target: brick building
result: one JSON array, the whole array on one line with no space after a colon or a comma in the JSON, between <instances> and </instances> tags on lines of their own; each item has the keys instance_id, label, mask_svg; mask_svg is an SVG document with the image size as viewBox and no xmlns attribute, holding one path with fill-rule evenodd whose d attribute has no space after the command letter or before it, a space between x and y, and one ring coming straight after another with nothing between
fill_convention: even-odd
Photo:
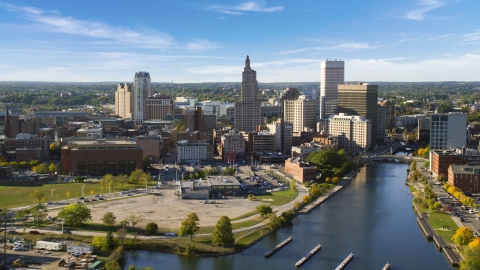
<instances>
[{"instance_id":1,"label":"brick building","mask_svg":"<svg viewBox=\"0 0 480 270\"><path fill-rule=\"evenodd\" d=\"M61 159L64 170L72 175L97 175L102 176L108 173L116 175L121 174L128 174L137 169L143 169L143 148L134 142L124 141L113 141L97 140L95 141L77 141L71 142L61 148Z\"/></svg>"},{"instance_id":2,"label":"brick building","mask_svg":"<svg viewBox=\"0 0 480 270\"><path fill-rule=\"evenodd\" d=\"M467 149L463 148L464 149L444 150L434 150L430 152L430 170L435 177L441 174L448 175L448 170L449 166L453 164L458 165L463 165L474 162L480 162L480 156L477 151L471 149Z\"/></svg>"},{"instance_id":3,"label":"brick building","mask_svg":"<svg viewBox=\"0 0 480 270\"><path fill-rule=\"evenodd\" d=\"M464 192L476 193L478 192L480 171L480 165L455 165L451 164L448 169L448 182L449 184L458 188Z\"/></svg>"},{"instance_id":4,"label":"brick building","mask_svg":"<svg viewBox=\"0 0 480 270\"><path fill-rule=\"evenodd\" d=\"M174 113L174 100L169 96L153 96L155 97L151 97L147 98L146 103L146 120L160 119L164 119L166 115L173 115Z\"/></svg>"},{"instance_id":5,"label":"brick building","mask_svg":"<svg viewBox=\"0 0 480 270\"><path fill-rule=\"evenodd\" d=\"M310 181L311 180L315 180L317 172L316 168L310 166L308 163L302 162L300 158L290 158L285 161L285 171L293 175L293 178L297 181L301 183L305 183Z\"/></svg>"}]
</instances>

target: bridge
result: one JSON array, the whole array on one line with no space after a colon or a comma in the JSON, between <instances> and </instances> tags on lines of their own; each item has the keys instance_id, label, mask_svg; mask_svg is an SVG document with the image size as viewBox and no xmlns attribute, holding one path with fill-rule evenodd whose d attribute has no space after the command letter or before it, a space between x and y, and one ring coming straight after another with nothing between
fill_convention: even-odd
<instances>
[{"instance_id":1,"label":"bridge","mask_svg":"<svg viewBox=\"0 0 480 270\"><path fill-rule=\"evenodd\" d=\"M426 159L418 157L408 156L385 155L379 155L375 156L370 156L367 160L366 158L367 161L382 162L394 162L405 163L409 163L414 160L416 160L418 162L422 162L426 161Z\"/></svg>"}]
</instances>

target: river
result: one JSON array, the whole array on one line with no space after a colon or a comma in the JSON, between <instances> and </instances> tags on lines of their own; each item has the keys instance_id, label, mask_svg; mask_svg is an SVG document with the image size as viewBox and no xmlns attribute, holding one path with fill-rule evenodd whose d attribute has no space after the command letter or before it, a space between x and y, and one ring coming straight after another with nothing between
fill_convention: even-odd
<instances>
[{"instance_id":1,"label":"river","mask_svg":"<svg viewBox=\"0 0 480 270\"><path fill-rule=\"evenodd\" d=\"M334 196L306 215L300 215L294 220L293 225L282 228L242 253L221 257L206 258L181 256L156 252L138 251L127 253L125 270L131 264L138 266L150 266L156 269L213 269L217 270L230 269L247 270L262 269L295 269L294 264L318 244L323 248L299 268L304 269L335 269L351 252L356 256L345 269L363 269L368 270L381 269L388 261L393 269L436 269L452 269L442 253L438 252L432 242L427 242L417 225L408 187L403 184L405 180L407 165L396 163L378 163L373 166L363 168L349 184ZM264 253L290 236L294 237L292 242L269 258L264 258Z\"/></svg>"}]
</instances>

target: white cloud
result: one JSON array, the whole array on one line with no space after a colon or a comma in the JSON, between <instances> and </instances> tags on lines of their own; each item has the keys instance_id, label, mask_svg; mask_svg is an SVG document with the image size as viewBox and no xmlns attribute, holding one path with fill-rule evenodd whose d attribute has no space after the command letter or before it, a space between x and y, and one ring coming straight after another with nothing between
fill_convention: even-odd
<instances>
[{"instance_id":1,"label":"white cloud","mask_svg":"<svg viewBox=\"0 0 480 270\"><path fill-rule=\"evenodd\" d=\"M479 42L480 42L480 29L477 30L471 33L467 34L466 33L463 37L463 42L469 44L475 44Z\"/></svg>"},{"instance_id":2,"label":"white cloud","mask_svg":"<svg viewBox=\"0 0 480 270\"><path fill-rule=\"evenodd\" d=\"M217 43L212 42L204 39L198 39L191 42L185 44L184 48L188 50L202 51L205 50L220 48L222 46Z\"/></svg>"},{"instance_id":3,"label":"white cloud","mask_svg":"<svg viewBox=\"0 0 480 270\"><path fill-rule=\"evenodd\" d=\"M234 15L240 15L244 12L279 12L283 11L285 7L283 6L266 7L266 3L262 1L257 2L252 1L248 2L241 3L235 6L213 5L206 8L210 10L227 14Z\"/></svg>"},{"instance_id":4,"label":"white cloud","mask_svg":"<svg viewBox=\"0 0 480 270\"><path fill-rule=\"evenodd\" d=\"M375 49L376 47L377 46L372 46L368 43L357 43L351 42L353 43L342 43L337 45L329 46L324 46L305 48L301 48L293 50L284 51L277 53L282 55L291 54L307 51L327 51L334 50L349 51L356 50Z\"/></svg>"},{"instance_id":5,"label":"white cloud","mask_svg":"<svg viewBox=\"0 0 480 270\"><path fill-rule=\"evenodd\" d=\"M111 26L102 22L96 22L81 20L66 16L61 16L57 11L46 11L34 7L16 6L9 4L2 3L0 6L6 10L20 14L24 18L38 25L43 26L44 31L91 37L96 38L114 40L121 43L134 44L143 47L152 47L162 49L167 48L175 44L174 38L168 34L152 31L149 33L143 33L123 27L117 27Z\"/></svg>"},{"instance_id":6,"label":"white cloud","mask_svg":"<svg viewBox=\"0 0 480 270\"><path fill-rule=\"evenodd\" d=\"M433 10L443 6L446 4L437 0L419 0L419 1L418 5L422 6L421 8L414 10L410 11L405 15L407 19L414 20L424 20L425 18L425 13L426 13Z\"/></svg>"}]
</instances>

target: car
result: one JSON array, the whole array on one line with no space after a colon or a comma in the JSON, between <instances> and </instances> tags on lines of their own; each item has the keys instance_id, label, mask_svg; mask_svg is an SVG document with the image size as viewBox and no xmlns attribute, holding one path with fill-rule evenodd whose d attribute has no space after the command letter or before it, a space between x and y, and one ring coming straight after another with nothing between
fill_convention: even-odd
<instances>
[{"instance_id":1,"label":"car","mask_svg":"<svg viewBox=\"0 0 480 270\"><path fill-rule=\"evenodd\" d=\"M47 202L46 205L52 205L54 203L50 202Z\"/></svg>"},{"instance_id":2,"label":"car","mask_svg":"<svg viewBox=\"0 0 480 270\"><path fill-rule=\"evenodd\" d=\"M127 194L127 192L126 191L122 191L121 194Z\"/></svg>"},{"instance_id":3,"label":"car","mask_svg":"<svg viewBox=\"0 0 480 270\"><path fill-rule=\"evenodd\" d=\"M63 230L63 232L61 233L66 234L72 234L72 232L68 230Z\"/></svg>"},{"instance_id":4,"label":"car","mask_svg":"<svg viewBox=\"0 0 480 270\"><path fill-rule=\"evenodd\" d=\"M100 195L99 194L95 194L94 197L100 197Z\"/></svg>"},{"instance_id":5,"label":"car","mask_svg":"<svg viewBox=\"0 0 480 270\"><path fill-rule=\"evenodd\" d=\"M97 199L96 198L92 198L91 201L94 202L92 201L97 201Z\"/></svg>"},{"instance_id":6,"label":"car","mask_svg":"<svg viewBox=\"0 0 480 270\"><path fill-rule=\"evenodd\" d=\"M83 200L85 198L83 196L78 198L79 200Z\"/></svg>"},{"instance_id":7,"label":"car","mask_svg":"<svg viewBox=\"0 0 480 270\"><path fill-rule=\"evenodd\" d=\"M9 233L7 234L18 234L16 231L12 230L7 232Z\"/></svg>"},{"instance_id":8,"label":"car","mask_svg":"<svg viewBox=\"0 0 480 270\"><path fill-rule=\"evenodd\" d=\"M21 251L23 247L21 246L17 246L13 248L13 251Z\"/></svg>"},{"instance_id":9,"label":"car","mask_svg":"<svg viewBox=\"0 0 480 270\"><path fill-rule=\"evenodd\" d=\"M127 196L133 196L129 193L127 194L125 195Z\"/></svg>"},{"instance_id":10,"label":"car","mask_svg":"<svg viewBox=\"0 0 480 270\"><path fill-rule=\"evenodd\" d=\"M470 214L473 214L474 212L471 208L469 211Z\"/></svg>"},{"instance_id":11,"label":"car","mask_svg":"<svg viewBox=\"0 0 480 270\"><path fill-rule=\"evenodd\" d=\"M104 198L103 197L99 197L98 200L104 200Z\"/></svg>"},{"instance_id":12,"label":"car","mask_svg":"<svg viewBox=\"0 0 480 270\"><path fill-rule=\"evenodd\" d=\"M29 231L29 234L39 234L41 233L37 230L33 230Z\"/></svg>"},{"instance_id":13,"label":"car","mask_svg":"<svg viewBox=\"0 0 480 270\"><path fill-rule=\"evenodd\" d=\"M83 202L79 201L77 201L76 204L83 204Z\"/></svg>"}]
</instances>

